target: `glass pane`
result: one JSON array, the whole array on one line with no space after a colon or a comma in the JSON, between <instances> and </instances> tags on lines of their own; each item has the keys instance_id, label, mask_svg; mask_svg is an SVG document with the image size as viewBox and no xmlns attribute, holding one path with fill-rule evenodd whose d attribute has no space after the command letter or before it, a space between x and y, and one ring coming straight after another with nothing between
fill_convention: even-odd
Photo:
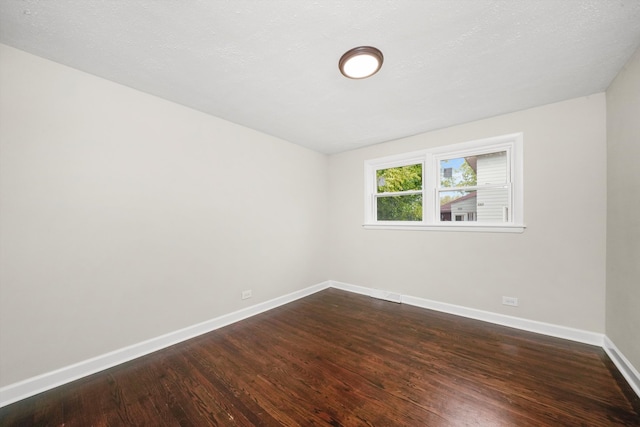
<instances>
[{"instance_id":1,"label":"glass pane","mask_svg":"<svg viewBox=\"0 0 640 427\"><path fill-rule=\"evenodd\" d=\"M459 187L492 184L501 184L507 182L507 156L505 151L450 159L440 161L440 187Z\"/></svg>"},{"instance_id":2,"label":"glass pane","mask_svg":"<svg viewBox=\"0 0 640 427\"><path fill-rule=\"evenodd\" d=\"M454 221L458 222L463 221L477 221L477 198L476 191L445 191L440 193L439 197L440 201L440 221Z\"/></svg>"},{"instance_id":3,"label":"glass pane","mask_svg":"<svg viewBox=\"0 0 640 427\"><path fill-rule=\"evenodd\" d=\"M440 221L458 221L497 222L508 222L510 214L508 207L509 205L509 190L506 186L505 188L495 188L479 189L476 191L446 191L440 192Z\"/></svg>"},{"instance_id":4,"label":"glass pane","mask_svg":"<svg viewBox=\"0 0 640 427\"><path fill-rule=\"evenodd\" d=\"M376 171L377 185L377 193L406 191L411 190L422 190L422 164L414 164L405 166L378 170Z\"/></svg>"},{"instance_id":5,"label":"glass pane","mask_svg":"<svg viewBox=\"0 0 640 427\"><path fill-rule=\"evenodd\" d=\"M377 210L377 221L422 221L422 194L413 194L413 195L382 197L376 198Z\"/></svg>"},{"instance_id":6,"label":"glass pane","mask_svg":"<svg viewBox=\"0 0 640 427\"><path fill-rule=\"evenodd\" d=\"M479 189L477 192L477 213L479 222L508 222L511 214L509 211L509 190L508 186L503 188L495 188Z\"/></svg>"}]
</instances>

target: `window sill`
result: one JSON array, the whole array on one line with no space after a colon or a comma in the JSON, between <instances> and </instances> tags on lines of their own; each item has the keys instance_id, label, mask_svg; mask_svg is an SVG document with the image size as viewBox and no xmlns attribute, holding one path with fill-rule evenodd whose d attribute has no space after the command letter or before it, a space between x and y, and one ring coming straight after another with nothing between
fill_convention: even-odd
<instances>
[{"instance_id":1,"label":"window sill","mask_svg":"<svg viewBox=\"0 0 640 427\"><path fill-rule=\"evenodd\" d=\"M523 233L526 227L523 225L453 225L434 225L412 224L364 224L362 228L370 230L397 230L420 231L436 231L459 232L478 232L501 233Z\"/></svg>"}]
</instances>

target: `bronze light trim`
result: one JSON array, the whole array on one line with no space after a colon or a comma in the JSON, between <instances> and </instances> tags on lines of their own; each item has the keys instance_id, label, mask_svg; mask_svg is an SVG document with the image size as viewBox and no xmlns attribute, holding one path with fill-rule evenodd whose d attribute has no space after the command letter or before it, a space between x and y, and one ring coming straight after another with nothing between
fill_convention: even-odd
<instances>
[{"instance_id":1,"label":"bronze light trim","mask_svg":"<svg viewBox=\"0 0 640 427\"><path fill-rule=\"evenodd\" d=\"M380 69L383 63L384 59L382 52L377 48L369 46L361 46L352 49L343 54L339 62L339 68L341 73L346 77L352 79L363 79L371 76L377 73Z\"/></svg>"}]
</instances>

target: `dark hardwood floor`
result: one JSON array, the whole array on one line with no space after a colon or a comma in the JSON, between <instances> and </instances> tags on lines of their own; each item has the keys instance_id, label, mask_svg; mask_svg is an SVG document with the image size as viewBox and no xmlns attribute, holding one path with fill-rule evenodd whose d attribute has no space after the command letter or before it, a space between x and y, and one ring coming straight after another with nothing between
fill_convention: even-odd
<instances>
[{"instance_id":1,"label":"dark hardwood floor","mask_svg":"<svg viewBox=\"0 0 640 427\"><path fill-rule=\"evenodd\" d=\"M427 310L329 289L263 314L0 409L0 426L129 426L208 426L299 426L640 426L640 402L601 348L543 336Z\"/></svg>"}]
</instances>

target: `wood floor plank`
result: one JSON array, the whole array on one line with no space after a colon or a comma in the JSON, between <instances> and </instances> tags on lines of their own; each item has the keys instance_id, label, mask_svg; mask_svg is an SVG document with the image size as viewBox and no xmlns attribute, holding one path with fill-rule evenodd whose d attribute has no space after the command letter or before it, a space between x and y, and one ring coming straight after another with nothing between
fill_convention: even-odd
<instances>
[{"instance_id":1,"label":"wood floor plank","mask_svg":"<svg viewBox=\"0 0 640 427\"><path fill-rule=\"evenodd\" d=\"M601 348L540 335L350 293L329 289L273 310L0 409L0 426L118 426L122 425L179 426L437 426L640 426L640 401Z\"/></svg>"}]
</instances>

